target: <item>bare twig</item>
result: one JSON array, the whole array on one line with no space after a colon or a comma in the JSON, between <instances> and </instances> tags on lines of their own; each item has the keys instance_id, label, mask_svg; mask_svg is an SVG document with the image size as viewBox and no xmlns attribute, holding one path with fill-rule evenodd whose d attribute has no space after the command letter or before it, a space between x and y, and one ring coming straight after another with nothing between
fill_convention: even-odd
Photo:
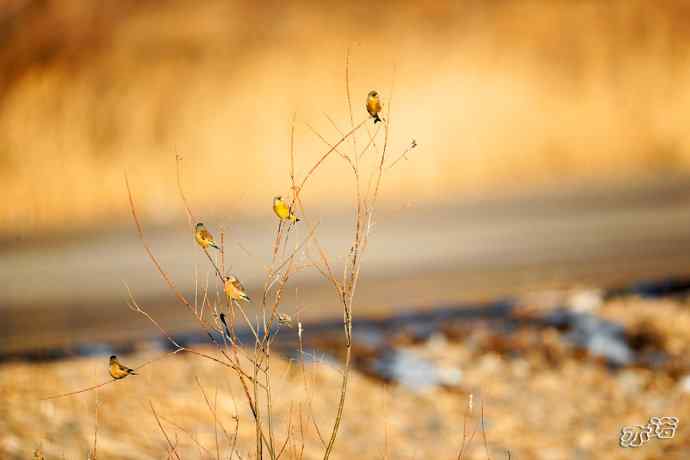
<instances>
[{"instance_id":1,"label":"bare twig","mask_svg":"<svg viewBox=\"0 0 690 460\"><path fill-rule=\"evenodd\" d=\"M164 436L172 452L178 460L180 460L180 458L176 451L176 447L171 441L164 428L161 423L159 418L151 401L149 399L149 405L152 412L160 429Z\"/></svg>"},{"instance_id":2,"label":"bare twig","mask_svg":"<svg viewBox=\"0 0 690 460\"><path fill-rule=\"evenodd\" d=\"M182 199L188 219L188 224L193 232L196 221L187 200L183 190L182 183L182 167L183 157L179 155L176 155L176 164L177 180L178 190Z\"/></svg>"}]
</instances>

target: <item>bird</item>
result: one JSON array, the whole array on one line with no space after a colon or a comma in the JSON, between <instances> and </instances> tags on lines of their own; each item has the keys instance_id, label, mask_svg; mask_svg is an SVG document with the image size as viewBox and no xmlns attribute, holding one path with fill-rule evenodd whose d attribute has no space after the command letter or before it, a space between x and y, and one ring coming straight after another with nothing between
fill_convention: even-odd
<instances>
[{"instance_id":1,"label":"bird","mask_svg":"<svg viewBox=\"0 0 690 460\"><path fill-rule=\"evenodd\" d=\"M378 94L374 89L368 93L366 104L367 111L374 120L374 124L383 120L378 116L382 109L382 105Z\"/></svg>"},{"instance_id":2,"label":"bird","mask_svg":"<svg viewBox=\"0 0 690 460\"><path fill-rule=\"evenodd\" d=\"M118 361L116 355L111 355L109 363L109 371L112 378L118 380L126 377L129 375L138 375L135 371L123 365Z\"/></svg>"},{"instance_id":3,"label":"bird","mask_svg":"<svg viewBox=\"0 0 690 460\"><path fill-rule=\"evenodd\" d=\"M247 302L251 302L250 297L246 293L245 289L239 280L233 275L228 275L224 277L224 290L227 296L231 300L243 300Z\"/></svg>"},{"instance_id":4,"label":"bird","mask_svg":"<svg viewBox=\"0 0 690 460\"><path fill-rule=\"evenodd\" d=\"M280 325L282 325L286 326L290 328L292 327L292 320L291 316L285 313L278 312L277 317Z\"/></svg>"},{"instance_id":5,"label":"bird","mask_svg":"<svg viewBox=\"0 0 690 460\"><path fill-rule=\"evenodd\" d=\"M203 223L197 223L195 227L195 238L197 242L201 247L205 249L210 246L216 249L221 249L215 244L214 238L211 234L205 227Z\"/></svg>"},{"instance_id":6,"label":"bird","mask_svg":"<svg viewBox=\"0 0 690 460\"><path fill-rule=\"evenodd\" d=\"M275 196L273 199L273 209L278 218L282 220L288 220L294 223L301 221L290 209L286 202L283 200L281 196Z\"/></svg>"}]
</instances>

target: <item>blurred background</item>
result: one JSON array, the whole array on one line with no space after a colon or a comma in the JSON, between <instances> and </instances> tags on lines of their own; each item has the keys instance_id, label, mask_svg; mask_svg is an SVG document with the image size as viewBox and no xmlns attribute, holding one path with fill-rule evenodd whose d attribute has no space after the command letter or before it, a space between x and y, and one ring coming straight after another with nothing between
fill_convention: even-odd
<instances>
[{"instance_id":1,"label":"blurred background","mask_svg":"<svg viewBox=\"0 0 690 460\"><path fill-rule=\"evenodd\" d=\"M365 120L364 99L369 90L378 89L389 112L389 156L396 159L414 140L418 146L386 173L356 301L356 316L372 318L511 299L535 309L534 295L561 306L583 289L605 305L612 292L639 296L653 291L684 296L690 258L690 6L681 1L519 1L283 3L153 1L0 0L0 283L0 354L11 361L72 353L90 346L119 347L157 335L151 323L127 310L125 282L141 302L174 333L195 330L146 257L131 218L124 179L126 171L149 242L177 284L187 293L210 276L206 258L193 243L177 186L175 155L183 156L183 185L193 211L216 236L225 233L230 268L258 296L269 260L275 220L269 204L274 195L288 195L290 128L294 114L296 175L302 177L327 148L312 129L334 144L350 126L345 77L348 52L354 122ZM349 247L353 223L354 183L345 162L332 156L302 193L310 223L318 223L318 236L339 268ZM314 272L301 272L285 302L287 312L318 322L342 317L330 287ZM518 458L576 458L541 445ZM584 458L598 458L594 440L575 441ZM616 303L610 320L635 321ZM685 297L664 305L683 318ZM513 427L491 436L510 447ZM0 444L10 456L26 451L7 440ZM609 435L615 438L624 418L613 419ZM672 388L685 374L676 361ZM295 229L297 241L308 236L307 225ZM640 412L639 417L678 415ZM361 131L356 140L363 146L368 135Z\"/></svg>"}]
</instances>

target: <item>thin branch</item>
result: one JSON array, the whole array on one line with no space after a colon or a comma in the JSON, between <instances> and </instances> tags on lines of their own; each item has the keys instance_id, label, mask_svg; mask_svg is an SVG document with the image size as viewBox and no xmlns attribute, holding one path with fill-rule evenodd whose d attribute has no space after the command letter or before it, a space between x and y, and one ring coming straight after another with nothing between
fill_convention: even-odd
<instances>
[{"instance_id":1,"label":"thin branch","mask_svg":"<svg viewBox=\"0 0 690 460\"><path fill-rule=\"evenodd\" d=\"M331 153L341 144L349 137L353 134L362 126L369 120L366 118L360 122L360 123L339 139L333 147L324 154L322 156L314 165L308 172L299 185L298 190L302 190L304 186L307 181L313 174L316 170Z\"/></svg>"},{"instance_id":2,"label":"thin branch","mask_svg":"<svg viewBox=\"0 0 690 460\"><path fill-rule=\"evenodd\" d=\"M387 171L391 169L403 158L407 160L408 159L406 155L413 149L417 147L417 142L413 139L406 149L402 152L402 154L397 157L392 163L388 165L385 169Z\"/></svg>"},{"instance_id":3,"label":"thin branch","mask_svg":"<svg viewBox=\"0 0 690 460\"><path fill-rule=\"evenodd\" d=\"M157 414L151 401L149 399L149 405L158 425L175 457L179 460L181 460L176 450L176 446L172 443L160 421L160 420Z\"/></svg>"},{"instance_id":4,"label":"thin branch","mask_svg":"<svg viewBox=\"0 0 690 460\"><path fill-rule=\"evenodd\" d=\"M176 161L177 183L179 192L183 202L188 219L188 223L190 227L190 229L194 230L194 226L196 221L183 191L182 182L182 167L183 157L179 155L176 155Z\"/></svg>"}]
</instances>

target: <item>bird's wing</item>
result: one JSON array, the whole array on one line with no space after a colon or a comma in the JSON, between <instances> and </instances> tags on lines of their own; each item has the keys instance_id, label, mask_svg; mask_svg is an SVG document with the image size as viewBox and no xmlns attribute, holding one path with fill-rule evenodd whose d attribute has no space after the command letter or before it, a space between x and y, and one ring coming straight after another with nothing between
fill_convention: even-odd
<instances>
[{"instance_id":1,"label":"bird's wing","mask_svg":"<svg viewBox=\"0 0 690 460\"><path fill-rule=\"evenodd\" d=\"M244 287L239 280L236 279L236 280L232 282L233 286L239 291L242 293L244 293L246 292Z\"/></svg>"}]
</instances>

